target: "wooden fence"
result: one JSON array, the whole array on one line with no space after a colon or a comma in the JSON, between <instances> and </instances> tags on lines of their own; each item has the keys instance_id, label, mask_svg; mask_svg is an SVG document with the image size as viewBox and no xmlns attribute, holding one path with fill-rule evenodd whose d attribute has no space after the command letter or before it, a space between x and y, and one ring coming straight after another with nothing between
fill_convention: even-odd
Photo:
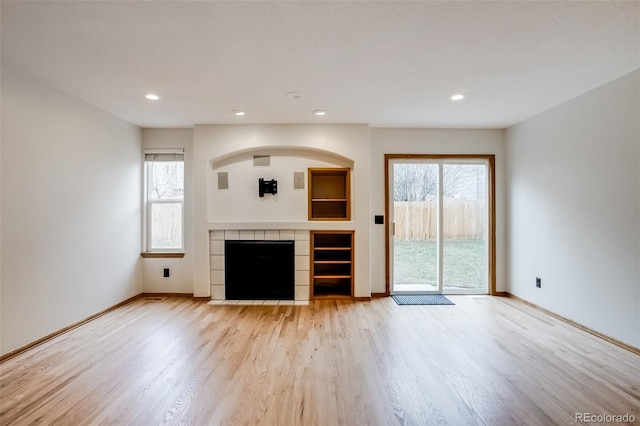
<instances>
[{"instance_id":1,"label":"wooden fence","mask_svg":"<svg viewBox=\"0 0 640 426\"><path fill-rule=\"evenodd\" d=\"M486 223L484 201L474 201L451 198L445 198L443 208L444 217L443 230L444 239L463 240L484 239ZM433 201L405 202L395 202L394 212L395 230L395 239L404 240L432 240L436 238L437 215L437 202Z\"/></svg>"}]
</instances>

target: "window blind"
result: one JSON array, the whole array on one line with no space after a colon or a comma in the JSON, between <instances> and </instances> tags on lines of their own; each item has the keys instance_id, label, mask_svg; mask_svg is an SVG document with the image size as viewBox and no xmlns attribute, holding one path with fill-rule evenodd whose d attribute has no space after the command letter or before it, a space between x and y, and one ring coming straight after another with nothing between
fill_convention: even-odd
<instances>
[{"instance_id":1,"label":"window blind","mask_svg":"<svg viewBox=\"0 0 640 426\"><path fill-rule=\"evenodd\" d=\"M161 162L180 161L184 161L184 154L180 153L145 153L144 160L147 162Z\"/></svg>"}]
</instances>

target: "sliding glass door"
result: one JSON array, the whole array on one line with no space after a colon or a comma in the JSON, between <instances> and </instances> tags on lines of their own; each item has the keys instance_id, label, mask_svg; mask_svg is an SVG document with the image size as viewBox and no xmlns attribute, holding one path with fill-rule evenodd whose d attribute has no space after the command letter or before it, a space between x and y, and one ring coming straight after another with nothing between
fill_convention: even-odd
<instances>
[{"instance_id":1,"label":"sliding glass door","mask_svg":"<svg viewBox=\"0 0 640 426\"><path fill-rule=\"evenodd\" d=\"M489 160L481 158L411 158L388 159L388 191L390 228L388 241L390 290L391 294L414 293L483 294L489 293Z\"/></svg>"}]
</instances>

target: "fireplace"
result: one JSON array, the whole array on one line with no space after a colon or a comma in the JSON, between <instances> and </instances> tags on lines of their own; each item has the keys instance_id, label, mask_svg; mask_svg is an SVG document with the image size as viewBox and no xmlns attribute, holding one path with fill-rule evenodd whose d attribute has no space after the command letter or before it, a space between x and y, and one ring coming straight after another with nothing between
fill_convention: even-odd
<instances>
[{"instance_id":1,"label":"fireplace","mask_svg":"<svg viewBox=\"0 0 640 426\"><path fill-rule=\"evenodd\" d=\"M286 241L294 241L294 301L308 301L310 297L310 231L305 229L223 229L210 231L210 268L211 300L238 300L226 295L226 262L225 249L227 241L267 241L271 242ZM257 302L264 299L252 299Z\"/></svg>"},{"instance_id":2,"label":"fireplace","mask_svg":"<svg viewBox=\"0 0 640 426\"><path fill-rule=\"evenodd\" d=\"M294 260L294 240L271 241L267 240L225 240L225 291L227 299L242 300L294 300L295 273Z\"/></svg>"}]
</instances>

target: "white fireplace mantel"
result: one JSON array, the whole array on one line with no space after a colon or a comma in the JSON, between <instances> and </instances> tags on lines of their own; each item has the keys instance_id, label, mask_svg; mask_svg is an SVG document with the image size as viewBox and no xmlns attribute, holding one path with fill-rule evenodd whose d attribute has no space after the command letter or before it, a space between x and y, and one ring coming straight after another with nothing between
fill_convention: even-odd
<instances>
[{"instance_id":1,"label":"white fireplace mantel","mask_svg":"<svg viewBox=\"0 0 640 426\"><path fill-rule=\"evenodd\" d=\"M218 230L304 230L353 230L355 226L354 221L305 221L293 222L289 221L285 222L256 222L240 221L236 222L226 221L207 222L209 231Z\"/></svg>"}]
</instances>

